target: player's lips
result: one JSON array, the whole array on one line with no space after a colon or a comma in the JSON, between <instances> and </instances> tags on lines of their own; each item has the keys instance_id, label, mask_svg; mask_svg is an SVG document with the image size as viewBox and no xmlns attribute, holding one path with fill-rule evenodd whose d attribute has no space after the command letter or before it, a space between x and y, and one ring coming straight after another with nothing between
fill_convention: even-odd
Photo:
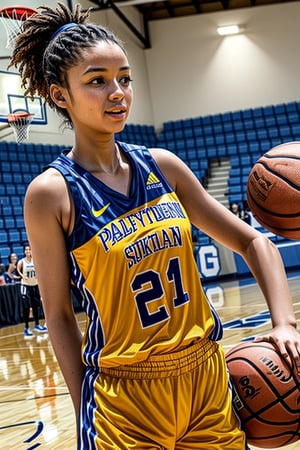
<instances>
[{"instance_id":1,"label":"player's lips","mask_svg":"<svg viewBox=\"0 0 300 450\"><path fill-rule=\"evenodd\" d=\"M111 115L120 116L120 115L122 116L126 113L127 109L125 106L116 106L116 107L106 110L106 113Z\"/></svg>"}]
</instances>

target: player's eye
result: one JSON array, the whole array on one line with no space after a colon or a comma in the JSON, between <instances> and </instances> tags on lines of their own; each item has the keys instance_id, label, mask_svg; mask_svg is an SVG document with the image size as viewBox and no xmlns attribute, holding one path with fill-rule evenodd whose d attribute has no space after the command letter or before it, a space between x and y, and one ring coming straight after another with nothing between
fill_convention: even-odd
<instances>
[{"instance_id":1,"label":"player's eye","mask_svg":"<svg viewBox=\"0 0 300 450\"><path fill-rule=\"evenodd\" d=\"M90 84L97 85L101 85L105 83L103 82L105 82L103 77L97 76L99 77L96 77L90 81Z\"/></svg>"},{"instance_id":2,"label":"player's eye","mask_svg":"<svg viewBox=\"0 0 300 450\"><path fill-rule=\"evenodd\" d=\"M122 84L127 86L128 85L133 81L129 75L125 75L127 76L123 76L120 80L120 84L121 82Z\"/></svg>"}]
</instances>

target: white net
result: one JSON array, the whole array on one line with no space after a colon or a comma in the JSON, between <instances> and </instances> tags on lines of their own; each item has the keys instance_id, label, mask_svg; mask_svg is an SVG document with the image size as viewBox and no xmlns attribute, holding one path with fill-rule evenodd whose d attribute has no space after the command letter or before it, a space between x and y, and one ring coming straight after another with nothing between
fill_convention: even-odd
<instances>
[{"instance_id":1,"label":"white net","mask_svg":"<svg viewBox=\"0 0 300 450\"><path fill-rule=\"evenodd\" d=\"M5 8L0 10L0 21L4 27L7 35L6 48L12 49L14 45L15 37L21 32L23 23L33 12L30 8L14 7L9 8Z\"/></svg>"},{"instance_id":2,"label":"white net","mask_svg":"<svg viewBox=\"0 0 300 450\"><path fill-rule=\"evenodd\" d=\"M27 115L23 114L20 115L16 114L10 114L8 118L8 122L10 126L13 130L15 137L17 143L22 143L28 140L29 136L29 128L31 123L34 116L34 114L30 114L28 113Z\"/></svg>"}]
</instances>

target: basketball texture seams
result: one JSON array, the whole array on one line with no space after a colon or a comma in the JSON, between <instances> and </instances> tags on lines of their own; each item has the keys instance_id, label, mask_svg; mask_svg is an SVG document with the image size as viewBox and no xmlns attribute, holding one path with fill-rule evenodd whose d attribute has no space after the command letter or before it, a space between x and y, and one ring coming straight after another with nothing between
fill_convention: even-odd
<instances>
[{"instance_id":1,"label":"basketball texture seams","mask_svg":"<svg viewBox=\"0 0 300 450\"><path fill-rule=\"evenodd\" d=\"M298 441L300 437L300 378L296 372L280 354L276 347L269 343L246 342L233 347L226 355L226 361L233 385L233 404L247 436L249 443L262 448L277 448Z\"/></svg>"},{"instance_id":2,"label":"basketball texture seams","mask_svg":"<svg viewBox=\"0 0 300 450\"><path fill-rule=\"evenodd\" d=\"M294 142L277 146L272 149L259 158L250 171L247 182L247 198L248 204L256 220L265 228L273 232L289 239L300 239L300 142Z\"/></svg>"}]
</instances>

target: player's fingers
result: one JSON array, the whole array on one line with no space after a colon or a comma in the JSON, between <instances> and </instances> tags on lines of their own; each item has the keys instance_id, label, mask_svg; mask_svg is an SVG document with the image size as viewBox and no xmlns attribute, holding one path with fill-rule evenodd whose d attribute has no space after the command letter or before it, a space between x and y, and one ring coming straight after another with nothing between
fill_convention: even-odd
<instances>
[{"instance_id":1,"label":"player's fingers","mask_svg":"<svg viewBox=\"0 0 300 450\"><path fill-rule=\"evenodd\" d=\"M300 348L296 343L295 345L292 343L288 341L289 342L276 342L276 346L277 345L280 352L284 358L288 361L291 366L295 367L298 373L300 373Z\"/></svg>"}]
</instances>

